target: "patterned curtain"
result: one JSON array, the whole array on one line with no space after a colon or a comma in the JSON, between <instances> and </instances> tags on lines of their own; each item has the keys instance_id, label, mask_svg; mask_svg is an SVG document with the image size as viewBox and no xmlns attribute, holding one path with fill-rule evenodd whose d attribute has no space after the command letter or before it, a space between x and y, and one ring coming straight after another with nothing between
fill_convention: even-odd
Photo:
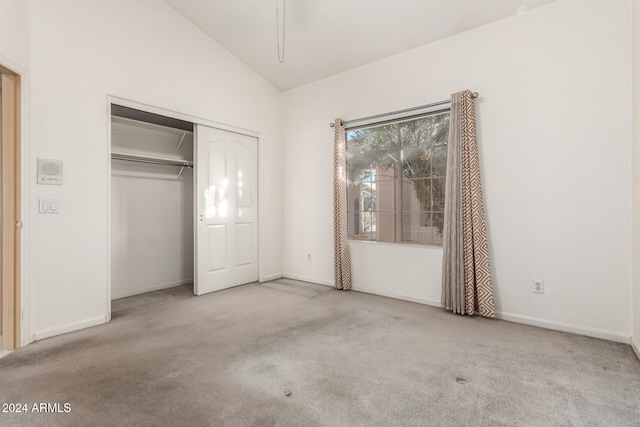
<instances>
[{"instance_id":1,"label":"patterned curtain","mask_svg":"<svg viewBox=\"0 0 640 427\"><path fill-rule=\"evenodd\" d=\"M334 268L335 288L342 290L351 290L351 264L349 247L348 242L347 219L346 202L347 198L346 183L346 153L345 126L343 120L337 118L334 123L334 144L333 167L333 195L334 217Z\"/></svg>"},{"instance_id":2,"label":"patterned curtain","mask_svg":"<svg viewBox=\"0 0 640 427\"><path fill-rule=\"evenodd\" d=\"M452 95L446 180L445 185L445 208L443 252L443 271L441 305L447 310L460 314L472 315L476 312L485 317L495 317L494 299L491 278L485 219L479 167L474 100L470 91L466 90Z\"/></svg>"}]
</instances>

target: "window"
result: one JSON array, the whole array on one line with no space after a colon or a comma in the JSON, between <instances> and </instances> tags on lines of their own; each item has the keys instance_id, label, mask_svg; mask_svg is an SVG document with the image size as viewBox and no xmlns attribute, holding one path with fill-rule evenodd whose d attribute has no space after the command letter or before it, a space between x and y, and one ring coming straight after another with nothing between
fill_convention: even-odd
<instances>
[{"instance_id":1,"label":"window","mask_svg":"<svg viewBox=\"0 0 640 427\"><path fill-rule=\"evenodd\" d=\"M444 219L444 197L449 120L449 110L383 124L375 124L365 127L348 129L346 137L347 142L348 218L349 235L351 239L386 242L405 242L436 245L441 245Z\"/></svg>"}]
</instances>

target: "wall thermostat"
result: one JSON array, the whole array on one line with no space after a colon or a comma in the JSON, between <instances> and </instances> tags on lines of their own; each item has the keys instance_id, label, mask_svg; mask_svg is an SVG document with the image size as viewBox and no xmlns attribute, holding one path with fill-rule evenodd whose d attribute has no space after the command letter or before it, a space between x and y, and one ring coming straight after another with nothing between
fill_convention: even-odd
<instances>
[{"instance_id":1,"label":"wall thermostat","mask_svg":"<svg viewBox=\"0 0 640 427\"><path fill-rule=\"evenodd\" d=\"M62 160L57 160L45 159L37 158L37 181L39 184L62 185L63 171L63 164Z\"/></svg>"}]
</instances>

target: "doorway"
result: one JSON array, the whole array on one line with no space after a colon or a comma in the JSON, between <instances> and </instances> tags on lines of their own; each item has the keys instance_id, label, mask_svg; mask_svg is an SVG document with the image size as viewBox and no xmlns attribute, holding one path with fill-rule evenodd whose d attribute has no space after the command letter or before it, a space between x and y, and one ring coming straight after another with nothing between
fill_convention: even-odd
<instances>
[{"instance_id":1,"label":"doorway","mask_svg":"<svg viewBox=\"0 0 640 427\"><path fill-rule=\"evenodd\" d=\"M20 281L21 219L21 170L20 166L21 158L21 119L20 114L21 82L20 75L0 65L0 132L1 182L2 216L0 258L2 277L2 282L0 296L0 323L2 350L10 350L20 347L21 326Z\"/></svg>"}]
</instances>

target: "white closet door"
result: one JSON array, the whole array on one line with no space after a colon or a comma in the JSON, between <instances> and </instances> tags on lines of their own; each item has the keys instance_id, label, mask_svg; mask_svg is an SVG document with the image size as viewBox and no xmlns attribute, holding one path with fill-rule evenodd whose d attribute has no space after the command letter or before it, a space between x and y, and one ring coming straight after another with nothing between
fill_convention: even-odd
<instances>
[{"instance_id":1,"label":"white closet door","mask_svg":"<svg viewBox=\"0 0 640 427\"><path fill-rule=\"evenodd\" d=\"M195 294L200 295L210 292L256 281L258 277L257 261L258 257L257 233L258 229L257 182L257 138L198 125L196 125L196 241L196 269Z\"/></svg>"}]
</instances>

